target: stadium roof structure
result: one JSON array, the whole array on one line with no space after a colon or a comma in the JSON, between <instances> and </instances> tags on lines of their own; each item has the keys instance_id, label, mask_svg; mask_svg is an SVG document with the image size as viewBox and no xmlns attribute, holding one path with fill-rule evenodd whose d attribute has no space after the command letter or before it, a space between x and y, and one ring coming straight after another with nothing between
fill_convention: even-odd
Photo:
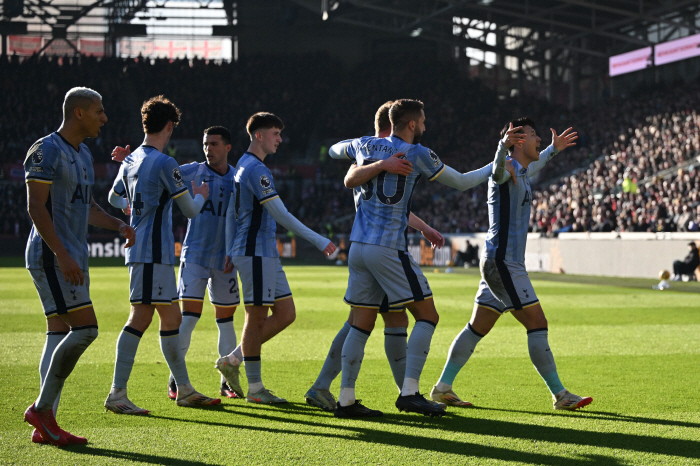
<instances>
[{"instance_id":1,"label":"stadium roof structure","mask_svg":"<svg viewBox=\"0 0 700 466\"><path fill-rule=\"evenodd\" d=\"M530 59L549 51L569 50L585 55L603 57L667 40L681 29L691 34L700 33L700 23L697 19L700 3L695 0L423 0L290 0L295 3L326 16L328 20L350 24L364 28L399 34L418 36L424 39L453 44L458 43L471 47L517 57ZM504 43L491 45L478 38L453 34L451 28L456 18L469 19L468 28L496 33L522 42L520 47L508 47ZM655 35L657 29L663 32Z\"/></svg>"}]
</instances>

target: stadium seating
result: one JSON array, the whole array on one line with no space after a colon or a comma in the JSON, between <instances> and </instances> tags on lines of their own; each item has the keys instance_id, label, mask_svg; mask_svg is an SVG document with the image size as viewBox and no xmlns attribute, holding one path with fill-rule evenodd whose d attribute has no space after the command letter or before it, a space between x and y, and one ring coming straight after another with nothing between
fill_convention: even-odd
<instances>
[{"instance_id":1,"label":"stadium seating","mask_svg":"<svg viewBox=\"0 0 700 466\"><path fill-rule=\"evenodd\" d=\"M290 211L319 232L349 233L354 211L352 197L341 183L348 163L328 160L322 148L334 141L372 133L373 117L377 107L386 100L405 97L419 98L426 103L427 129L423 142L454 168L465 171L481 167L492 159L498 134L507 119L527 114L535 118L544 145L550 142L550 126L560 131L573 125L580 135L579 145L552 160L535 181L544 183L536 192L531 229L551 236L563 231L697 231L700 220L700 190L695 159L700 155L699 83L657 90L641 90L636 98L611 99L606 105L569 111L539 100L525 97L501 99L480 81L464 77L455 63L432 61L407 63L396 60L391 76L379 75L365 62L348 71L325 54L291 57L249 57L236 63L222 64L182 61L107 59L57 59L37 58L0 62L3 90L7 90L0 114L0 235L25 236L30 229L20 163L32 142L60 126L62 96L68 88L82 84L102 93L109 121L98 138L88 142L99 170L95 199L107 207L106 196L116 170L108 155L115 145L138 145L142 137L138 109L143 99L161 93L171 98L184 112L174 138L199 141L203 128L221 123L233 131L232 164L248 145L244 127L248 115L264 109L280 115L287 126L280 154L271 160L278 190ZM413 212L444 233L484 231L488 226L485 185L463 194L435 184L419 187L413 200ZM184 237L185 219L174 208L176 237ZM432 72L416 74L409 70L422 65Z\"/></svg>"}]
</instances>

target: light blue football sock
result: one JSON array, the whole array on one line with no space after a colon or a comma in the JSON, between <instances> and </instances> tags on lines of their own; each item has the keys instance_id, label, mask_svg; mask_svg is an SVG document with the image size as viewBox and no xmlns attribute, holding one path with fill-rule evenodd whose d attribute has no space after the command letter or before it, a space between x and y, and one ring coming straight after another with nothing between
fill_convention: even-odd
<instances>
[{"instance_id":1,"label":"light blue football sock","mask_svg":"<svg viewBox=\"0 0 700 466\"><path fill-rule=\"evenodd\" d=\"M343 347L347 336L352 326L346 321L335 337L332 343L321 370L316 380L311 388L329 390L332 382L342 370L342 363L341 358Z\"/></svg>"},{"instance_id":2,"label":"light blue football sock","mask_svg":"<svg viewBox=\"0 0 700 466\"><path fill-rule=\"evenodd\" d=\"M540 328L527 331L528 341L528 347L531 360L536 369L545 382L550 391L553 395L565 389L559 378L554 358L548 343L548 328Z\"/></svg>"},{"instance_id":3,"label":"light blue football sock","mask_svg":"<svg viewBox=\"0 0 700 466\"><path fill-rule=\"evenodd\" d=\"M454 338L448 353L448 359L445 365L439 380L442 384L453 385L454 380L461 369L466 364L473 353L476 346L483 337L472 328L469 323L455 339Z\"/></svg>"}]
</instances>

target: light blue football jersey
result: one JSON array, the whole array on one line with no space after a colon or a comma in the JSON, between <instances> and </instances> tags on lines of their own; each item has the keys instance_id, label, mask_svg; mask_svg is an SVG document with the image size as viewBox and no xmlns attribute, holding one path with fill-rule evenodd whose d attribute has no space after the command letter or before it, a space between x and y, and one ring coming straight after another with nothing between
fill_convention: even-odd
<instances>
[{"instance_id":1,"label":"light blue football jersey","mask_svg":"<svg viewBox=\"0 0 700 466\"><path fill-rule=\"evenodd\" d=\"M235 212L237 220L237 228L231 252L231 256L246 256L279 257L276 240L276 221L263 206L264 203L279 197L274 186L272 175L270 171L259 158L250 152L246 152L237 163L235 171Z\"/></svg>"},{"instance_id":2,"label":"light blue football jersey","mask_svg":"<svg viewBox=\"0 0 700 466\"><path fill-rule=\"evenodd\" d=\"M86 145L80 144L78 151L58 133L55 132L36 141L30 149L24 162L25 178L26 182L35 182L51 184L47 205L56 233L69 254L78 264L82 270L88 270L88 258L87 233L94 181L93 160L90 152ZM57 265L54 254L43 240L34 226L32 226L25 252L26 268L43 268Z\"/></svg>"},{"instance_id":3,"label":"light blue football jersey","mask_svg":"<svg viewBox=\"0 0 700 466\"><path fill-rule=\"evenodd\" d=\"M407 176L399 175L383 172L361 186L361 195L356 197L359 202L351 234L350 241L372 244L405 251L407 247L407 235L408 219L411 209L411 199L415 185L420 176L426 176L431 181L438 177L446 167L433 151L419 144L411 144L394 135L384 138L379 138L368 136L353 140L345 147L346 155L360 166L386 159L398 152L405 152L404 157L413 164L413 172Z\"/></svg>"},{"instance_id":4,"label":"light blue football jersey","mask_svg":"<svg viewBox=\"0 0 700 466\"><path fill-rule=\"evenodd\" d=\"M488 198L489 226L483 254L484 257L510 261L524 262L531 210L532 194L530 178L546 164L556 153L554 146L550 146L540 153L540 160L532 163L526 169L516 161L512 160L513 165L517 178L516 186L510 178L502 184L495 183L492 176L488 183ZM505 160L506 148L499 144L495 165L500 157Z\"/></svg>"},{"instance_id":5,"label":"light blue football jersey","mask_svg":"<svg viewBox=\"0 0 700 466\"><path fill-rule=\"evenodd\" d=\"M190 195L180 172L180 168L175 159L160 152L155 147L143 145L133 151L123 162L112 188L115 194L127 197L131 210L130 224L136 231L136 240L134 246L126 250L126 263L146 263L175 264L174 236L172 230L172 200L182 195Z\"/></svg>"},{"instance_id":6,"label":"light blue football jersey","mask_svg":"<svg viewBox=\"0 0 700 466\"><path fill-rule=\"evenodd\" d=\"M209 187L209 196L202 208L199 215L189 220L180 260L187 263L193 263L204 267L222 270L226 254L225 233L225 225L228 206L233 192L233 182L235 169L228 164L226 174L220 174L214 170L206 163L190 163L180 167L181 173L186 186L192 195L190 181L194 181L196 186L200 186L204 181Z\"/></svg>"}]
</instances>

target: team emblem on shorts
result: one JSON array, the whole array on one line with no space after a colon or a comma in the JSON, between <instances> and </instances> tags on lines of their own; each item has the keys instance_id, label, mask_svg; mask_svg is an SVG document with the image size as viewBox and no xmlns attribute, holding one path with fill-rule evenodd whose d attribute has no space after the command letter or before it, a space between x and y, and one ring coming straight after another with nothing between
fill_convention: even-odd
<instances>
[{"instance_id":1,"label":"team emblem on shorts","mask_svg":"<svg viewBox=\"0 0 700 466\"><path fill-rule=\"evenodd\" d=\"M261 187L265 188L269 188L271 185L271 183L269 179L266 175L262 175L260 178L260 183Z\"/></svg>"},{"instance_id":2,"label":"team emblem on shorts","mask_svg":"<svg viewBox=\"0 0 700 466\"><path fill-rule=\"evenodd\" d=\"M175 168L174 170L173 168L173 179L174 179L176 183L175 182L176 187L182 187L184 184L179 168Z\"/></svg>"},{"instance_id":3,"label":"team emblem on shorts","mask_svg":"<svg viewBox=\"0 0 700 466\"><path fill-rule=\"evenodd\" d=\"M440 164L440 160L436 153L434 151L430 150L429 149L429 153L430 157L433 162L434 166L438 166Z\"/></svg>"}]
</instances>

